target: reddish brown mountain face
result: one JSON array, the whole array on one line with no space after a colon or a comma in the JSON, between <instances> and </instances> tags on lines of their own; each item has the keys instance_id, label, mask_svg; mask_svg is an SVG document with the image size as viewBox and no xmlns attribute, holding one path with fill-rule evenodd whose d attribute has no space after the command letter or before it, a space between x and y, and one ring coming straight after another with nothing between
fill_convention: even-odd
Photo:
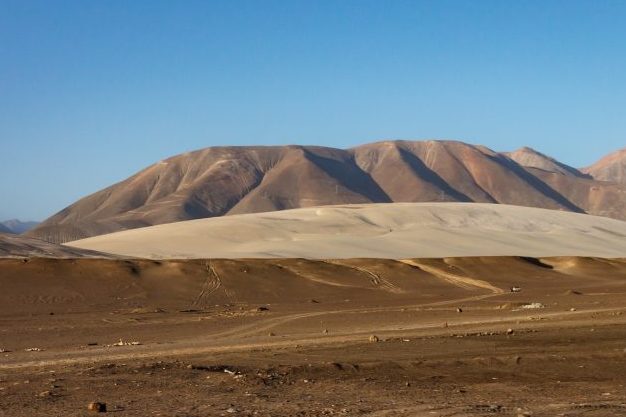
<instances>
[{"instance_id":1,"label":"reddish brown mountain face","mask_svg":"<svg viewBox=\"0 0 626 417\"><path fill-rule=\"evenodd\" d=\"M453 141L388 141L369 144L346 150L309 146L261 147L214 147L179 155L157 163L121 182L82 199L53 216L27 234L54 242L63 242L126 229L193 219L243 213L260 212L321 205L380 202L421 202L444 201L501 203L598 214L626 220L626 185L597 181L590 176L527 148L509 154L497 153L486 148Z\"/></svg>"}]
</instances>

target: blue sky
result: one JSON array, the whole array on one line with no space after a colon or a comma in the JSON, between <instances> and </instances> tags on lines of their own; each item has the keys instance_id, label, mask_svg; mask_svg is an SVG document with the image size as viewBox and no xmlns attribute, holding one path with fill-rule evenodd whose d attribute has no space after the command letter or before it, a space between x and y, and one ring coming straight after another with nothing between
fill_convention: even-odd
<instances>
[{"instance_id":1,"label":"blue sky","mask_svg":"<svg viewBox=\"0 0 626 417\"><path fill-rule=\"evenodd\" d=\"M526 144L574 166L586 166L611 151L626 145L626 2L594 0L446 1L289 0L223 1L126 1L0 0L0 218L43 219L83 196L118 181L160 159L189 150L215 145L283 144L293 143L348 147L376 140L444 138L483 144L495 150L513 150Z\"/></svg>"}]
</instances>

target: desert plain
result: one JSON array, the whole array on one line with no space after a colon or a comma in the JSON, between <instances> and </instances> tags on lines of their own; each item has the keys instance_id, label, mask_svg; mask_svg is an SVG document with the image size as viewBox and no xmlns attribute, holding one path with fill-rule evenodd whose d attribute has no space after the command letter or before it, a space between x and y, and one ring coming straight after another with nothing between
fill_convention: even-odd
<instances>
[{"instance_id":1,"label":"desert plain","mask_svg":"<svg viewBox=\"0 0 626 417\"><path fill-rule=\"evenodd\" d=\"M469 204L452 205L424 211L424 207L393 206L405 211L396 216L372 206L312 209L185 222L116 233L52 247L37 245L38 253L28 256L29 242L20 247L16 240L0 262L0 416L89 416L88 403L104 402L108 413L118 416L564 416L620 416L626 414L626 269L624 222L564 212ZM338 219L339 228L304 217ZM377 245L384 256L371 256ZM406 210L420 213L418 222ZM224 226L231 234L214 232Z\"/></svg>"}]
</instances>

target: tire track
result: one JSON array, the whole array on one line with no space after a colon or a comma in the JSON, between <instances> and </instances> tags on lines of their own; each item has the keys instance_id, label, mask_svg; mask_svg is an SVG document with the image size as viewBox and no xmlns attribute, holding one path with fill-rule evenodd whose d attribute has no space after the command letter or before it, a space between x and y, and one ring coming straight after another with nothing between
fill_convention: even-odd
<instances>
[{"instance_id":1,"label":"tire track","mask_svg":"<svg viewBox=\"0 0 626 417\"><path fill-rule=\"evenodd\" d=\"M380 275L373 272L366 268L354 265L346 264L339 261L334 261L326 260L322 262L324 262L333 265L338 265L359 271L369 276L372 284L376 287L388 292L396 294L401 294L406 292L395 285Z\"/></svg>"},{"instance_id":2,"label":"tire track","mask_svg":"<svg viewBox=\"0 0 626 417\"><path fill-rule=\"evenodd\" d=\"M209 297L219 289L223 287L221 278L215 269L210 260L204 263L206 269L207 275L206 279L202 286L201 290L192 303L192 308L203 308L207 306ZM229 294L225 291L227 298L229 298Z\"/></svg>"},{"instance_id":3,"label":"tire track","mask_svg":"<svg viewBox=\"0 0 626 417\"><path fill-rule=\"evenodd\" d=\"M398 260L403 263L420 269L453 285L466 289L473 289L477 288L489 290L495 294L501 294L505 292L504 290L491 284L487 281L451 273L431 265L426 264L415 260L408 259Z\"/></svg>"}]
</instances>

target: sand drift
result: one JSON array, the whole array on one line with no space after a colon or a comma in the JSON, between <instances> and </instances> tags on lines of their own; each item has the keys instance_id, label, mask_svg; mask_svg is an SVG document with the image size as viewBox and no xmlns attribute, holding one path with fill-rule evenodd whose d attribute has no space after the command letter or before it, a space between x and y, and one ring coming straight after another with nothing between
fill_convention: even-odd
<instances>
[{"instance_id":1,"label":"sand drift","mask_svg":"<svg viewBox=\"0 0 626 417\"><path fill-rule=\"evenodd\" d=\"M125 256L158 259L224 258L297 258L320 259L375 258L399 259L422 257L515 256L589 256L615 258L626 256L626 222L602 217L558 211L516 206L468 203L393 203L377 204L330 206L297 209L266 213L245 214L188 221L124 231L71 242L68 246Z\"/></svg>"}]
</instances>

